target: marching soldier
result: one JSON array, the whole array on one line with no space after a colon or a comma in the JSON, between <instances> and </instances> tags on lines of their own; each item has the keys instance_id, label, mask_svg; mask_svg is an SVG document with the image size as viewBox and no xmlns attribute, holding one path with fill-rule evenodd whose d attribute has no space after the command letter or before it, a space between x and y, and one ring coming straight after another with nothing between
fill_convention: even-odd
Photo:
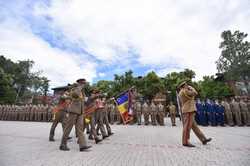
<instances>
[{"instance_id":1,"label":"marching soldier","mask_svg":"<svg viewBox=\"0 0 250 166\"><path fill-rule=\"evenodd\" d=\"M106 127L107 131L109 137L110 136L114 134L111 130L111 128L109 124L108 117L108 103L107 105L106 100L104 97L102 102L104 103L104 112L103 110L104 116L104 123Z\"/></svg>"},{"instance_id":2,"label":"marching soldier","mask_svg":"<svg viewBox=\"0 0 250 166\"><path fill-rule=\"evenodd\" d=\"M160 101L159 104L157 106L157 112L159 119L158 117L159 121L159 124L162 126L164 126L164 115L165 117L164 107Z\"/></svg>"},{"instance_id":3,"label":"marching soldier","mask_svg":"<svg viewBox=\"0 0 250 166\"><path fill-rule=\"evenodd\" d=\"M112 103L110 103L110 122L113 126L114 123L115 111L115 105Z\"/></svg>"},{"instance_id":4,"label":"marching soldier","mask_svg":"<svg viewBox=\"0 0 250 166\"><path fill-rule=\"evenodd\" d=\"M104 139L108 137L108 135L106 131L105 132L104 123L104 104L102 100L99 98L101 97L97 98L95 102L97 103L98 107L98 109L96 111L96 117L97 125L97 129L96 130L98 134L100 129L102 137Z\"/></svg>"},{"instance_id":5,"label":"marching soldier","mask_svg":"<svg viewBox=\"0 0 250 166\"><path fill-rule=\"evenodd\" d=\"M146 101L145 101L143 105L142 106L142 111L144 118L144 124L147 125L149 124L149 107Z\"/></svg>"},{"instance_id":6,"label":"marching soldier","mask_svg":"<svg viewBox=\"0 0 250 166\"><path fill-rule=\"evenodd\" d=\"M204 145L211 141L213 139L209 138L208 140L198 127L197 124L194 119L196 110L195 101L194 99L197 94L198 94L196 90L185 82L184 82L180 84L179 87L180 90L178 96L179 94L181 108L183 119L183 129L182 142L183 146L190 147L196 147L190 143L189 142L191 128L193 130L196 135L203 144Z\"/></svg>"},{"instance_id":7,"label":"marching soldier","mask_svg":"<svg viewBox=\"0 0 250 166\"><path fill-rule=\"evenodd\" d=\"M137 120L137 124L140 125L141 125L141 121L142 109L141 103L138 101L136 101L135 106L136 114L137 118L136 116Z\"/></svg>"},{"instance_id":8,"label":"marching soldier","mask_svg":"<svg viewBox=\"0 0 250 166\"><path fill-rule=\"evenodd\" d=\"M243 126L242 123L241 114L239 102L235 101L235 99L233 99L231 103L231 107L233 114L233 115L235 118L236 124L239 126Z\"/></svg>"},{"instance_id":9,"label":"marching soldier","mask_svg":"<svg viewBox=\"0 0 250 166\"><path fill-rule=\"evenodd\" d=\"M58 123L61 123L62 125L62 129L64 130L66 123L65 125L66 119L65 120L67 112L68 111L67 108L71 101L71 97L70 99L69 94L70 93L66 92L60 97L59 102L57 107L54 107L53 114L53 122L51 126L49 137L49 141L55 141L54 137L56 126L57 128ZM71 138L70 136L68 139Z\"/></svg>"},{"instance_id":10,"label":"marching soldier","mask_svg":"<svg viewBox=\"0 0 250 166\"><path fill-rule=\"evenodd\" d=\"M98 139L96 128L95 129L96 121L96 111L91 113L90 113L89 117L90 121L90 130L89 139L94 139L96 144L97 144L102 141L99 137ZM88 100L91 102L95 102L95 100L98 96L98 91L94 90L94 91L91 95Z\"/></svg>"},{"instance_id":11,"label":"marching soldier","mask_svg":"<svg viewBox=\"0 0 250 166\"><path fill-rule=\"evenodd\" d=\"M64 129L60 147L60 151L61 150L67 151L70 150L67 146L67 140L71 131L73 126L75 126L76 131L78 138L78 142L80 151L83 151L90 148L92 146L88 146L85 134L83 132L83 123L84 115L83 117L84 107L84 95L82 91L83 89L84 84L85 86L86 80L84 79L81 79L77 80L77 87L75 87L71 90L70 95L72 102L70 106L69 107L69 115L67 119L66 124Z\"/></svg>"},{"instance_id":12,"label":"marching soldier","mask_svg":"<svg viewBox=\"0 0 250 166\"><path fill-rule=\"evenodd\" d=\"M172 101L170 102L169 111L171 120L172 126L176 126L176 107L173 103Z\"/></svg>"},{"instance_id":13,"label":"marching soldier","mask_svg":"<svg viewBox=\"0 0 250 166\"><path fill-rule=\"evenodd\" d=\"M156 118L156 113L157 115L156 108L156 107L153 101L152 102L150 106L150 110L151 118L152 125L157 125Z\"/></svg>"}]
</instances>

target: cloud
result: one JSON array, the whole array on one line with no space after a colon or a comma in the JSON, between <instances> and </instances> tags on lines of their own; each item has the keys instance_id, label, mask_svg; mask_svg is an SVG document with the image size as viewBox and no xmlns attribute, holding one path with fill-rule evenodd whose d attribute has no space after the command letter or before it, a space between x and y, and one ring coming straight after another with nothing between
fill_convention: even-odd
<instances>
[{"instance_id":1,"label":"cloud","mask_svg":"<svg viewBox=\"0 0 250 166\"><path fill-rule=\"evenodd\" d=\"M250 5L248 0L212 0L208 1L194 0L190 1L182 0L175 1L157 0L110 0L106 1L90 0L66 0L36 1L28 0L24 2L20 1L16 1L5 3L0 3L0 34L1 38L0 43L0 53L5 55L14 60L27 59L33 59L36 63L35 70L43 70L45 75L52 81L52 86L57 85L62 85L66 83L75 81L77 77L85 77L90 81L94 81L110 77L114 74L123 72L129 69L134 70L139 75L144 74L151 70L153 70L161 76L173 71L179 71L186 68L190 68L196 72L197 79L201 79L205 75L216 74L216 67L215 62L220 55L219 44L221 40L220 35L223 30L238 30L249 33L250 27L249 21L250 15Z\"/></svg>"},{"instance_id":2,"label":"cloud","mask_svg":"<svg viewBox=\"0 0 250 166\"><path fill-rule=\"evenodd\" d=\"M17 22L14 20L6 20L0 24L0 34L1 38L0 43L0 50L1 54L6 56L11 59L16 61L19 60L25 60L29 59L35 61L34 70L37 71L42 71L44 76L48 77L49 80L51 80L50 87L60 86L64 85L68 83L73 83L76 79L84 77L88 80L92 82L96 75L96 63L92 62L86 58L86 56L67 52L56 48L51 47L49 44L32 33L31 33L30 29L21 23Z\"/></svg>"},{"instance_id":3,"label":"cloud","mask_svg":"<svg viewBox=\"0 0 250 166\"><path fill-rule=\"evenodd\" d=\"M124 1L120 0L99 1L95 0L90 1L84 0L65 1L59 0L53 0L49 6L36 6L36 14L46 16L53 18L53 26L59 27L70 40L82 44L84 48L103 63L114 63L134 58L136 58L137 62L142 65L148 65L152 69L162 67L161 71L168 71L169 66L177 65L172 68L190 68L196 71L198 78L204 75L214 74L216 70L215 62L218 58L220 54L220 50L218 48L220 40L220 33L224 30L230 29L235 30L239 29L245 32L249 32L250 24L246 21L250 15L249 9L250 9L249 1L245 0L225 0L219 1L215 0L207 1L194 0L190 1L140 0L128 0ZM128 53L131 47L138 53L132 57ZM128 62L127 64L133 65Z\"/></svg>"}]
</instances>

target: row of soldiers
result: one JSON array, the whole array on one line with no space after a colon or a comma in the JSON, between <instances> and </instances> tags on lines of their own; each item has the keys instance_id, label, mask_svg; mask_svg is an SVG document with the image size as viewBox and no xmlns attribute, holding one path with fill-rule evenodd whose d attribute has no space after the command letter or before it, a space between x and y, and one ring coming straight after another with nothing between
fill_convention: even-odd
<instances>
[{"instance_id":1,"label":"row of soldiers","mask_svg":"<svg viewBox=\"0 0 250 166\"><path fill-rule=\"evenodd\" d=\"M171 118L172 126L176 126L175 120L176 114L176 108L175 106L171 101L169 107L165 107L161 102L159 102L158 103L153 101L151 103L147 101L143 102L138 101L134 102L132 106L133 110L133 121L130 123L136 123L139 125L143 124L142 123L142 118L144 119L144 123L145 125L149 125L150 123L153 125L158 125L165 126L164 119L166 115L166 109L170 110L169 111L169 114Z\"/></svg>"},{"instance_id":2,"label":"row of soldiers","mask_svg":"<svg viewBox=\"0 0 250 166\"><path fill-rule=\"evenodd\" d=\"M132 102L132 114L133 120L129 122L131 123L129 124L134 124L143 125L141 124L148 125L150 124L155 125L159 125L164 126L165 124L164 119L166 116L167 112L169 112L169 115L173 126L177 126L175 121L176 117L176 106L175 106L172 101L166 108L161 102L157 102L153 101L152 102L146 101L143 102L138 100ZM118 110L114 102L108 104L107 107L108 118L110 123L113 124L117 121L117 124L122 124L122 119Z\"/></svg>"},{"instance_id":3,"label":"row of soldiers","mask_svg":"<svg viewBox=\"0 0 250 166\"><path fill-rule=\"evenodd\" d=\"M47 122L52 120L52 114L51 110L53 109L53 106L39 104L37 105L28 104L26 105L0 105L0 120L20 121L40 121Z\"/></svg>"},{"instance_id":4,"label":"row of soldiers","mask_svg":"<svg viewBox=\"0 0 250 166\"><path fill-rule=\"evenodd\" d=\"M198 124L201 125L206 126L210 125L212 126L216 126L218 125L223 126L226 124L230 126L234 126L235 125L239 126L243 126L245 125L250 126L250 101L249 101L242 99L241 100L232 98L234 99L212 100L200 101L200 99L197 99L196 105L197 109L197 113L195 118Z\"/></svg>"},{"instance_id":5,"label":"row of soldiers","mask_svg":"<svg viewBox=\"0 0 250 166\"><path fill-rule=\"evenodd\" d=\"M43 105L42 104L34 105L28 104L30 105L0 105L0 120L21 121L33 121L48 122L52 121L53 117L53 111L55 106ZM162 103L155 103L153 102L149 103L148 101L144 102L137 101L133 103L133 121L131 121L131 124L137 123L139 125L143 124L142 119L144 119L144 124L147 125L151 124L154 125L164 125L164 118L166 114L166 110ZM108 122L113 125L116 121L118 124L122 124L122 119L118 110L114 102L109 102L106 106L106 111ZM168 106L171 119L172 125L175 126L175 122L176 108L172 103Z\"/></svg>"}]
</instances>

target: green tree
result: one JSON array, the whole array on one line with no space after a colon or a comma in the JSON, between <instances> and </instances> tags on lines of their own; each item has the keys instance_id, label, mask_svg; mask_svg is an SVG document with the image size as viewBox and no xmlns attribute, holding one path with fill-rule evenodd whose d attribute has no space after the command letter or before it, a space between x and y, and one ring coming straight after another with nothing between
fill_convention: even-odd
<instances>
[{"instance_id":1,"label":"green tree","mask_svg":"<svg viewBox=\"0 0 250 166\"><path fill-rule=\"evenodd\" d=\"M147 99L152 100L155 95L159 92L164 90L164 86L161 81L161 80L153 70L152 72L148 73L143 79L143 86L141 90L138 91Z\"/></svg>"},{"instance_id":2,"label":"green tree","mask_svg":"<svg viewBox=\"0 0 250 166\"><path fill-rule=\"evenodd\" d=\"M10 75L6 74L2 68L0 66L0 104L9 103L13 103L15 101L16 93L15 89L12 86L12 81L13 81Z\"/></svg>"},{"instance_id":3,"label":"green tree","mask_svg":"<svg viewBox=\"0 0 250 166\"><path fill-rule=\"evenodd\" d=\"M196 75L194 71L189 69L185 69L184 71L178 72L173 72L166 75L163 80L165 88L166 93L167 91L170 92L170 99L174 101L175 99L176 101L176 91L177 87L181 82L186 81L187 81L195 87L197 87L197 85L191 80L196 77L194 76Z\"/></svg>"},{"instance_id":4,"label":"green tree","mask_svg":"<svg viewBox=\"0 0 250 166\"><path fill-rule=\"evenodd\" d=\"M223 98L224 97L231 96L232 94L232 92L228 85L223 82L219 81L216 81L214 78L214 76L204 76L202 81L199 81L198 84L200 91L200 93L199 94L202 99L208 98L211 99Z\"/></svg>"},{"instance_id":5,"label":"green tree","mask_svg":"<svg viewBox=\"0 0 250 166\"><path fill-rule=\"evenodd\" d=\"M7 59L3 56L0 56L1 79L4 83L0 84L0 88L5 92L1 94L8 98L8 95L12 100L14 94L15 94L16 101L10 100L7 101L15 102L24 101L26 97L27 98L31 98L32 96L39 95L45 95L46 97L49 87L49 81L46 77L42 77L40 76L41 72L31 72L31 70L34 64L34 62L29 60L14 62L9 59ZM13 92L14 90L16 92L14 93Z\"/></svg>"},{"instance_id":6,"label":"green tree","mask_svg":"<svg viewBox=\"0 0 250 166\"><path fill-rule=\"evenodd\" d=\"M222 49L221 54L219 58L216 63L217 65L218 72L226 73L225 74L226 78L235 80L242 79L249 79L250 77L250 43L247 41L245 41L247 34L239 31L236 31L233 33L230 30L222 32L221 36L223 40L220 44L219 48Z\"/></svg>"}]
</instances>

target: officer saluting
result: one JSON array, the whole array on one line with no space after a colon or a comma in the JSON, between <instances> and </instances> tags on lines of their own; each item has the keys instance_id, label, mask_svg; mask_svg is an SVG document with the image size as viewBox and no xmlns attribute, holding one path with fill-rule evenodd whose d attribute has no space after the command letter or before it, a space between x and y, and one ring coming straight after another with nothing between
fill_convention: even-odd
<instances>
[{"instance_id":1,"label":"officer saluting","mask_svg":"<svg viewBox=\"0 0 250 166\"><path fill-rule=\"evenodd\" d=\"M197 124L194 119L196 110L195 101L194 99L197 94L198 94L196 90L185 82L184 82L179 85L179 87L180 91L178 95L179 95L181 108L183 119L183 131L182 140L183 146L190 147L196 147L190 143L189 142L191 128L193 130L195 134L204 145L211 141L212 140L211 138L207 139L200 129L198 128Z\"/></svg>"},{"instance_id":2,"label":"officer saluting","mask_svg":"<svg viewBox=\"0 0 250 166\"><path fill-rule=\"evenodd\" d=\"M84 108L84 95L82 91L86 81L85 79L79 79L75 82L77 82L77 86L73 88L70 92L69 96L71 97L72 102L68 109L69 111L69 115L67 119L66 120L65 128L64 129L60 147L60 150L68 151L69 149L67 146L67 140L69 135L71 131L73 126L75 125L76 132L78 136L78 140L80 151L83 151L90 148L92 146L88 146L85 134L83 132L83 122L84 116L83 118Z\"/></svg>"}]
</instances>

